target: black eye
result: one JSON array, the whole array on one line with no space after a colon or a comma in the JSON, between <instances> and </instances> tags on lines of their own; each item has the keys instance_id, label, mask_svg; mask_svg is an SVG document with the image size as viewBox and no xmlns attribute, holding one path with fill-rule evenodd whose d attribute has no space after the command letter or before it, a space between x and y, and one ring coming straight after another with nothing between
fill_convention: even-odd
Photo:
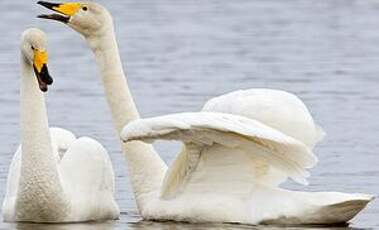
<instances>
[{"instance_id":1,"label":"black eye","mask_svg":"<svg viewBox=\"0 0 379 230\"><path fill-rule=\"evenodd\" d=\"M89 9L85 6L83 7L82 8L83 11L87 11Z\"/></svg>"},{"instance_id":2,"label":"black eye","mask_svg":"<svg viewBox=\"0 0 379 230\"><path fill-rule=\"evenodd\" d=\"M35 49L34 46L31 46L31 49L34 50Z\"/></svg>"}]
</instances>

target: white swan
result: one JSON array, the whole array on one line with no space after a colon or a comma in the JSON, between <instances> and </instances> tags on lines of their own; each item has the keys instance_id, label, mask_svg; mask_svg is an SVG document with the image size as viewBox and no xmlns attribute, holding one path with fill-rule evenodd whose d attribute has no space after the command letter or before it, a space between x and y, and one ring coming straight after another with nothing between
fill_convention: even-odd
<instances>
[{"instance_id":1,"label":"white swan","mask_svg":"<svg viewBox=\"0 0 379 230\"><path fill-rule=\"evenodd\" d=\"M206 104L203 110L208 112L180 114L134 121L139 115L132 98L122 68L110 14L99 4L89 2L57 4L45 2L38 3L61 14L42 15L38 17L62 21L83 35L96 57L97 64L100 69L108 102L111 109L116 129L119 133L124 125L129 124L122 133L122 139L128 143L122 145L128 163L129 173L139 210L144 219L201 222L234 222L250 224L329 224L346 222L358 213L373 197L363 194L321 193L309 193L284 190L276 187L288 177L300 183L306 183L307 169L315 164L317 159L310 150L322 136L322 132L315 124L304 104L296 96L280 91L261 89L237 92L213 99ZM167 167L155 152L152 147L133 140L151 141L157 138L183 140L185 147L167 172Z\"/></svg>"},{"instance_id":2,"label":"white swan","mask_svg":"<svg viewBox=\"0 0 379 230\"><path fill-rule=\"evenodd\" d=\"M162 185L159 196L152 196L148 208L148 215L150 219L162 219L199 222L209 221L214 222L226 222L250 224L279 224L284 225L307 224L328 224L345 223L356 215L371 200L373 196L362 194L348 194L332 192L305 192L291 191L279 188L278 185L288 177L301 184L307 184L306 179L309 175L307 169L312 167L317 163L317 159L309 148L303 143L255 120L238 115L210 112L176 114L133 121L122 132L123 141L141 140L150 142L156 139L181 140L185 146L170 168Z\"/></svg>"},{"instance_id":3,"label":"white swan","mask_svg":"<svg viewBox=\"0 0 379 230\"><path fill-rule=\"evenodd\" d=\"M112 166L107 152L99 142L87 137L82 137L78 139L69 131L58 128L48 128L48 121L44 98L42 91L47 91L47 86L53 82L47 69L46 35L39 29L32 28L25 31L22 36L21 53L21 144L13 157L9 171L6 194L2 210L3 220L9 222L17 221L40 222L75 222L108 219L116 219L119 215L119 210L114 198L114 178Z\"/></svg>"}]
</instances>

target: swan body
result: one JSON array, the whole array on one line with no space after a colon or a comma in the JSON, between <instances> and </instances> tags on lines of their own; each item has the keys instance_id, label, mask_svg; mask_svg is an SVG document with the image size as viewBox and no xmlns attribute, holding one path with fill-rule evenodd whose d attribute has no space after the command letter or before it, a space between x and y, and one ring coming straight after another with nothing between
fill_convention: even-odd
<instances>
[{"instance_id":1,"label":"swan body","mask_svg":"<svg viewBox=\"0 0 379 230\"><path fill-rule=\"evenodd\" d=\"M255 120L238 115L209 112L198 112L177 114L138 120L132 122L124 128L121 136L124 141L133 141L140 140L148 142L158 139L183 141L184 146L182 151L168 170L160 191L151 195L149 204L144 210L143 216L148 219L157 220L171 220L195 222L222 222L252 224L281 224L285 225L324 224L346 223L362 210L373 197L365 194L349 194L333 192L302 192L285 190L277 186L288 177L301 184L306 184L306 179L309 175L307 169L312 167L317 163L317 159L309 147L302 142L281 132Z\"/></svg>"},{"instance_id":2,"label":"swan body","mask_svg":"<svg viewBox=\"0 0 379 230\"><path fill-rule=\"evenodd\" d=\"M312 148L324 135L321 129L316 125L304 104L294 95L278 90L257 89L235 92L215 98L206 103L202 112L194 113L176 114L148 119L141 119L126 81L119 54L111 14L102 6L93 2L65 3L57 4L40 1L41 5L60 14L39 15L40 18L50 19L62 22L81 34L95 55L116 131L121 134L123 140L122 149L128 164L129 175L139 212L144 219L198 222L230 222L251 224L331 224L347 222L361 210L373 197L363 194L323 193L312 193L289 191L277 187L288 178L302 184L307 184L308 169L316 164L317 159L312 152ZM151 145L140 142L150 143L156 139L179 140L185 144L173 164L168 168Z\"/></svg>"},{"instance_id":3,"label":"swan body","mask_svg":"<svg viewBox=\"0 0 379 230\"><path fill-rule=\"evenodd\" d=\"M46 42L45 34L37 29L28 29L23 33L21 49L21 66L22 70L21 89L21 143L12 160L9 170L6 194L3 204L2 213L4 221L11 222L18 221L55 223L60 222L76 222L109 219L116 219L120 213L114 198L114 178L112 165L107 152L101 144L89 137L76 138L74 134L67 130L59 128L48 128L47 114L43 95L41 91L46 91L48 85L45 81L49 76L38 76L42 73L48 75L46 64L47 56L44 60L42 71L39 73L36 60L38 52L45 52Z\"/></svg>"}]
</instances>

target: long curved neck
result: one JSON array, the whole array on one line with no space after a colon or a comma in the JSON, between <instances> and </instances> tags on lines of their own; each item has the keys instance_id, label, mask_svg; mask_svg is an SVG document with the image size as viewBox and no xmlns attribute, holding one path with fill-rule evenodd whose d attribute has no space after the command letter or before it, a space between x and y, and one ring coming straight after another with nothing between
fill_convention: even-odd
<instances>
[{"instance_id":1,"label":"long curved neck","mask_svg":"<svg viewBox=\"0 0 379 230\"><path fill-rule=\"evenodd\" d=\"M123 127L133 120L141 118L136 107L130 91L128 85L122 66L112 24L111 22L109 28L100 36L89 38L87 40L96 58L97 65L100 71L108 104L111 110L113 120L118 138ZM145 204L153 194L159 192L167 167L163 161L155 151L152 145L145 144L141 142L135 142L126 144L122 143L122 149L128 163L128 169L129 175L139 210L144 208Z\"/></svg>"},{"instance_id":2,"label":"long curved neck","mask_svg":"<svg viewBox=\"0 0 379 230\"><path fill-rule=\"evenodd\" d=\"M52 152L45 101L42 93L39 89L37 80L34 75L32 67L21 54L21 111L21 146L22 150L21 161L21 168L19 186L17 197L16 209L21 211L15 215L20 220L32 218L40 219L51 218L59 214L55 213L56 205L61 205L63 198L63 190L59 178L56 159Z\"/></svg>"}]
</instances>

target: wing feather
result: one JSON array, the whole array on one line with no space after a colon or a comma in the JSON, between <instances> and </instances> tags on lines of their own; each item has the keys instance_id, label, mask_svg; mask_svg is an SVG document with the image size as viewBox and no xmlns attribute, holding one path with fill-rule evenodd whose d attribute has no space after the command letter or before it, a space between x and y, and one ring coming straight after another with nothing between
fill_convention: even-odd
<instances>
[{"instance_id":1,"label":"wing feather","mask_svg":"<svg viewBox=\"0 0 379 230\"><path fill-rule=\"evenodd\" d=\"M59 160L62 159L65 154L70 147L74 142L76 140L76 136L71 132L65 129L56 127L52 127L49 129L52 142L52 145L54 149L54 152L58 152Z\"/></svg>"},{"instance_id":2,"label":"wing feather","mask_svg":"<svg viewBox=\"0 0 379 230\"><path fill-rule=\"evenodd\" d=\"M302 184L307 184L306 179L309 175L306 169L313 167L317 162L317 158L307 146L301 142L261 123L255 120L236 115L219 113L205 112L198 112L196 113L183 113L133 121L129 125L125 127L121 134L121 138L125 141L139 140L151 142L156 139L177 140L181 140L185 146L174 162L166 176L162 191L163 196L170 196L178 192L189 179L195 170L202 154L207 154L208 150L217 146L221 146L228 149L231 155L235 151L242 151L247 153L258 162L263 162L270 168L286 177L290 177L295 181Z\"/></svg>"}]
</instances>

